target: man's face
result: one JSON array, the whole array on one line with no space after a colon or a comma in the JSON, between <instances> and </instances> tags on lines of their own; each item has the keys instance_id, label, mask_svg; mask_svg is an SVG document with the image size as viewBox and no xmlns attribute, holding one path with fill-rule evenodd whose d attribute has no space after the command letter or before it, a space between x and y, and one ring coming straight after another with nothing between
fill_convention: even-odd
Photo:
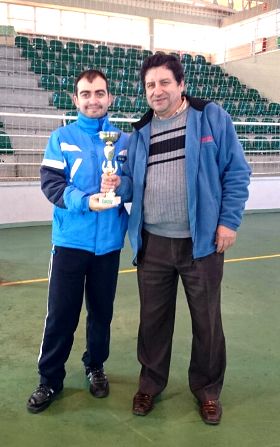
<instances>
[{"instance_id":1,"label":"man's face","mask_svg":"<svg viewBox=\"0 0 280 447\"><path fill-rule=\"evenodd\" d=\"M184 90L184 81L178 84L174 76L172 71L163 66L158 67L153 67L146 72L145 79L145 86L147 102L160 118L168 118L173 115L182 103L181 95Z\"/></svg>"},{"instance_id":2,"label":"man's face","mask_svg":"<svg viewBox=\"0 0 280 447\"><path fill-rule=\"evenodd\" d=\"M107 113L108 108L112 102L112 97L108 92L106 87L106 83L104 79L98 76L91 83L85 78L83 78L78 82L77 87L78 92L77 96L74 94L73 98L76 106L83 114L90 118L99 118L103 116Z\"/></svg>"}]
</instances>

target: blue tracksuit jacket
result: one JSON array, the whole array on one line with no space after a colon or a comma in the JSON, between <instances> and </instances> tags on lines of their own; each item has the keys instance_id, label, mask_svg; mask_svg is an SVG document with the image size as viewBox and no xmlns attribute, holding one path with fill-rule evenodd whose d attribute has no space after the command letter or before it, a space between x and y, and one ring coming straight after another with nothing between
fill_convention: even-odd
<instances>
[{"instance_id":1,"label":"blue tracksuit jacket","mask_svg":"<svg viewBox=\"0 0 280 447\"><path fill-rule=\"evenodd\" d=\"M100 191L100 184L102 172L102 164L105 159L104 150L105 143L99 137L99 131L120 131L120 136L115 145L115 153L113 161L117 161L118 167L117 174L121 175L123 162L127 148L128 136L110 124L107 115L99 119L91 119L79 113L77 121L56 130L52 133L46 148L41 168L41 188L45 195L54 205L52 236L53 244L64 247L83 249L101 255L122 248L127 227L128 215L122 203L119 207L100 212L92 212L89 208L89 196Z\"/></svg>"},{"instance_id":2,"label":"blue tracksuit jacket","mask_svg":"<svg viewBox=\"0 0 280 447\"><path fill-rule=\"evenodd\" d=\"M245 159L242 147L238 140L232 121L228 113L215 103L194 98L187 97L190 104L186 126L185 154L186 160L186 182L190 228L193 245L193 258L201 258L216 251L215 238L217 226L221 224L236 231L241 222L243 212L248 195L248 188L251 171L249 166ZM124 166L125 174L117 191L124 201L132 201L128 230L135 261L138 252L142 245L141 233L143 222L143 200L150 140L150 122L154 112L151 110L144 115L140 121L134 124L135 130L131 137L129 144L127 161Z\"/></svg>"}]
</instances>

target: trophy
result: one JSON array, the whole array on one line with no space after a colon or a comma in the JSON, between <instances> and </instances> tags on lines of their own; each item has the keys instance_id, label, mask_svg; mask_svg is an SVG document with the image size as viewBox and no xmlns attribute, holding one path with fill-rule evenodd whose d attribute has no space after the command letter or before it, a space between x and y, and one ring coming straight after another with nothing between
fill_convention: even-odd
<instances>
[{"instance_id":1,"label":"trophy","mask_svg":"<svg viewBox=\"0 0 280 447\"><path fill-rule=\"evenodd\" d=\"M106 131L100 131L99 134L100 139L105 142L104 152L106 160L103 161L102 166L102 171L108 175L112 175L116 172L118 168L117 161L113 161L114 155L114 147L113 143L117 141L120 136L120 132ZM115 191L111 190L104 195L106 196L99 196L99 203L103 205L110 205L115 206L121 204L121 198L115 195Z\"/></svg>"}]
</instances>

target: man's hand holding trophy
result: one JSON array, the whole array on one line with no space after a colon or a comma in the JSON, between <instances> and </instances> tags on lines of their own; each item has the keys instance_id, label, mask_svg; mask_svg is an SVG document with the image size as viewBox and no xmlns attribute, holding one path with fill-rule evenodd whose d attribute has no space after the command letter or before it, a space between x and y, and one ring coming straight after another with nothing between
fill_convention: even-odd
<instances>
[{"instance_id":1,"label":"man's hand holding trophy","mask_svg":"<svg viewBox=\"0 0 280 447\"><path fill-rule=\"evenodd\" d=\"M101 192L97 194L90 196L89 206L91 210L96 211L100 211L116 207L121 203L121 198L115 195L114 189L120 184L119 176L115 175L118 168L117 161L114 161L114 151L115 149L113 143L117 141L120 135L120 132L101 131L99 134L100 139L105 142L104 152L105 156L105 159L102 165L102 185Z\"/></svg>"}]
</instances>

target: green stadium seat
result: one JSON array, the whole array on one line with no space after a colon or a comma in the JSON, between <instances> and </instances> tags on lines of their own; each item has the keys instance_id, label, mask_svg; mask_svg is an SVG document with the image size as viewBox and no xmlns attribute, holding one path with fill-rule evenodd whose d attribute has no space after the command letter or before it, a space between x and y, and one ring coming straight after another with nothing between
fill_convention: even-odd
<instances>
[{"instance_id":1,"label":"green stadium seat","mask_svg":"<svg viewBox=\"0 0 280 447\"><path fill-rule=\"evenodd\" d=\"M46 40L42 38L36 37L32 39L32 46L38 50L46 50L48 49L48 45Z\"/></svg>"},{"instance_id":2,"label":"green stadium seat","mask_svg":"<svg viewBox=\"0 0 280 447\"><path fill-rule=\"evenodd\" d=\"M110 67L106 69L106 75L109 80L114 80L114 81L118 80L122 80L123 78L123 71L121 69L113 67Z\"/></svg>"},{"instance_id":3,"label":"green stadium seat","mask_svg":"<svg viewBox=\"0 0 280 447\"><path fill-rule=\"evenodd\" d=\"M128 48L126 52L126 58L128 59L132 59L137 60L135 59L141 60L142 58L142 51L140 49L132 48Z\"/></svg>"},{"instance_id":4,"label":"green stadium seat","mask_svg":"<svg viewBox=\"0 0 280 447\"><path fill-rule=\"evenodd\" d=\"M265 138L267 137L258 136L254 138L251 143L252 147L252 150L257 153L264 153L271 150L271 146L270 141Z\"/></svg>"},{"instance_id":5,"label":"green stadium seat","mask_svg":"<svg viewBox=\"0 0 280 447\"><path fill-rule=\"evenodd\" d=\"M148 57L152 55L154 53L150 50L149 50L146 49L142 50L142 60L143 60Z\"/></svg>"},{"instance_id":6,"label":"green stadium seat","mask_svg":"<svg viewBox=\"0 0 280 447\"><path fill-rule=\"evenodd\" d=\"M258 90L252 88L248 88L250 89L247 89L247 96L249 100L253 100L256 101L260 99L261 99L261 97L258 91Z\"/></svg>"},{"instance_id":7,"label":"green stadium seat","mask_svg":"<svg viewBox=\"0 0 280 447\"><path fill-rule=\"evenodd\" d=\"M207 76L208 77L210 73L210 69L208 65L199 64L195 64L195 72L201 75Z\"/></svg>"},{"instance_id":8,"label":"green stadium seat","mask_svg":"<svg viewBox=\"0 0 280 447\"><path fill-rule=\"evenodd\" d=\"M230 92L227 86L222 85L218 87L215 93L215 98L218 99L222 100L223 99L229 99L231 97Z\"/></svg>"},{"instance_id":9,"label":"green stadium seat","mask_svg":"<svg viewBox=\"0 0 280 447\"><path fill-rule=\"evenodd\" d=\"M113 53L112 51L113 58L118 58L116 59L121 58L119 59L125 58L125 52L124 48L120 47L113 47Z\"/></svg>"},{"instance_id":10,"label":"green stadium seat","mask_svg":"<svg viewBox=\"0 0 280 447\"><path fill-rule=\"evenodd\" d=\"M138 69L139 71L140 67L140 64L138 59L132 59L128 57L126 57L124 61L124 66L130 68L131 70Z\"/></svg>"},{"instance_id":11,"label":"green stadium seat","mask_svg":"<svg viewBox=\"0 0 280 447\"><path fill-rule=\"evenodd\" d=\"M144 91L143 86L141 81L137 82L134 86L133 92L133 96L142 96L144 95Z\"/></svg>"},{"instance_id":12,"label":"green stadium seat","mask_svg":"<svg viewBox=\"0 0 280 447\"><path fill-rule=\"evenodd\" d=\"M74 63L74 58L73 53L69 52L69 50L65 48L62 48L64 49L60 52L58 57L57 60L61 61L67 64L72 63Z\"/></svg>"},{"instance_id":13,"label":"green stadium seat","mask_svg":"<svg viewBox=\"0 0 280 447\"><path fill-rule=\"evenodd\" d=\"M200 64L205 65L206 63L206 58L202 55L198 54L194 56L194 61L196 64Z\"/></svg>"},{"instance_id":14,"label":"green stadium seat","mask_svg":"<svg viewBox=\"0 0 280 447\"><path fill-rule=\"evenodd\" d=\"M79 63L79 64L87 66L88 65L92 64L92 60L90 56L91 55L81 53L79 54L75 54L75 63Z\"/></svg>"},{"instance_id":15,"label":"green stadium seat","mask_svg":"<svg viewBox=\"0 0 280 447\"><path fill-rule=\"evenodd\" d=\"M280 127L278 126L271 125L270 128L270 133L273 135L278 135L279 137L280 131ZM273 118L269 117L265 118L263 118L263 121L268 121L272 123L273 124L275 122Z\"/></svg>"},{"instance_id":16,"label":"green stadium seat","mask_svg":"<svg viewBox=\"0 0 280 447\"><path fill-rule=\"evenodd\" d=\"M184 65L185 64L189 65L193 62L193 58L191 54L190 54L187 53L183 54L181 58L181 63Z\"/></svg>"},{"instance_id":17,"label":"green stadium seat","mask_svg":"<svg viewBox=\"0 0 280 447\"><path fill-rule=\"evenodd\" d=\"M212 78L208 76L205 76L204 73L198 73L200 74L196 74L198 82L198 85L205 86L205 85L209 86L214 87L214 83Z\"/></svg>"},{"instance_id":18,"label":"green stadium seat","mask_svg":"<svg viewBox=\"0 0 280 447\"><path fill-rule=\"evenodd\" d=\"M66 43L65 48L69 53L74 54L81 54L81 50L78 43L73 41L69 41L67 42Z\"/></svg>"},{"instance_id":19,"label":"green stadium seat","mask_svg":"<svg viewBox=\"0 0 280 447\"><path fill-rule=\"evenodd\" d=\"M209 67L209 71L211 75L220 76L224 76L224 73L222 69L219 65L214 64L210 64Z\"/></svg>"},{"instance_id":20,"label":"green stadium seat","mask_svg":"<svg viewBox=\"0 0 280 447\"><path fill-rule=\"evenodd\" d=\"M40 59L39 54L37 50L37 49L32 46L29 46L22 48L21 52L21 56L25 58L26 59L35 60Z\"/></svg>"},{"instance_id":21,"label":"green stadium seat","mask_svg":"<svg viewBox=\"0 0 280 447\"><path fill-rule=\"evenodd\" d=\"M126 80L122 80L119 84L118 94L128 96L134 96L134 84L131 82Z\"/></svg>"},{"instance_id":22,"label":"green stadium seat","mask_svg":"<svg viewBox=\"0 0 280 447\"><path fill-rule=\"evenodd\" d=\"M240 139L240 142L242 145L245 153L251 153L252 149L252 147L251 140L247 139L249 138L244 136Z\"/></svg>"},{"instance_id":23,"label":"green stadium seat","mask_svg":"<svg viewBox=\"0 0 280 447\"><path fill-rule=\"evenodd\" d=\"M68 71L65 63L60 61L52 61L50 64L50 66L49 73L52 74L59 76L66 76L68 75Z\"/></svg>"},{"instance_id":24,"label":"green stadium seat","mask_svg":"<svg viewBox=\"0 0 280 447\"><path fill-rule=\"evenodd\" d=\"M237 107L234 101L228 100L227 100L223 102L223 106L222 106L230 115L234 116L238 115L237 111Z\"/></svg>"},{"instance_id":25,"label":"green stadium seat","mask_svg":"<svg viewBox=\"0 0 280 447\"><path fill-rule=\"evenodd\" d=\"M208 99L213 97L212 92L212 87L210 86L204 85L206 86L202 86L201 91L201 97L204 99Z\"/></svg>"},{"instance_id":26,"label":"green stadium seat","mask_svg":"<svg viewBox=\"0 0 280 447\"><path fill-rule=\"evenodd\" d=\"M230 95L230 96L232 100L246 100L246 94L242 88L241 86L235 86L234 88L233 86Z\"/></svg>"},{"instance_id":27,"label":"green stadium seat","mask_svg":"<svg viewBox=\"0 0 280 447\"><path fill-rule=\"evenodd\" d=\"M273 115L280 116L280 104L275 102L271 102L273 103L269 103L267 113L269 115Z\"/></svg>"},{"instance_id":28,"label":"green stadium seat","mask_svg":"<svg viewBox=\"0 0 280 447\"><path fill-rule=\"evenodd\" d=\"M114 68L123 68L124 66L124 64L123 59L114 57L110 60L110 66Z\"/></svg>"},{"instance_id":29,"label":"green stadium seat","mask_svg":"<svg viewBox=\"0 0 280 447\"><path fill-rule=\"evenodd\" d=\"M9 152L12 150L12 146L10 138L5 132L1 130L0 133L0 153L2 154L6 154L8 150Z\"/></svg>"},{"instance_id":30,"label":"green stadium seat","mask_svg":"<svg viewBox=\"0 0 280 447\"><path fill-rule=\"evenodd\" d=\"M92 57L92 65L96 68L98 69L102 67L107 67L111 65L108 62L108 57L107 59L106 55L103 55L100 53L95 53Z\"/></svg>"},{"instance_id":31,"label":"green stadium seat","mask_svg":"<svg viewBox=\"0 0 280 447\"><path fill-rule=\"evenodd\" d=\"M116 82L114 91L114 95L119 96L122 94L121 89L121 87L122 81L118 82Z\"/></svg>"},{"instance_id":32,"label":"green stadium seat","mask_svg":"<svg viewBox=\"0 0 280 447\"><path fill-rule=\"evenodd\" d=\"M247 133L247 126L243 124L235 124L242 121L241 120L240 118L236 118L234 119L235 125L234 123L235 129L238 135L242 134L242 135Z\"/></svg>"},{"instance_id":33,"label":"green stadium seat","mask_svg":"<svg viewBox=\"0 0 280 447\"><path fill-rule=\"evenodd\" d=\"M193 86L198 86L200 84L201 78L195 74L192 74L192 76L189 76L185 78L185 80L186 84L195 87Z\"/></svg>"},{"instance_id":34,"label":"green stadium seat","mask_svg":"<svg viewBox=\"0 0 280 447\"><path fill-rule=\"evenodd\" d=\"M116 81L112 80L110 80L109 83L109 90L112 95L117 95L118 87L118 83Z\"/></svg>"},{"instance_id":35,"label":"green stadium seat","mask_svg":"<svg viewBox=\"0 0 280 447\"><path fill-rule=\"evenodd\" d=\"M240 116L244 116L253 115L253 108L249 101L240 101L238 104L238 109L237 114Z\"/></svg>"},{"instance_id":36,"label":"green stadium seat","mask_svg":"<svg viewBox=\"0 0 280 447\"><path fill-rule=\"evenodd\" d=\"M200 97L201 95L201 88L197 86L193 86L189 85L187 87L187 93L189 96L196 97Z\"/></svg>"},{"instance_id":37,"label":"green stadium seat","mask_svg":"<svg viewBox=\"0 0 280 447\"><path fill-rule=\"evenodd\" d=\"M276 151L280 151L280 135L276 136L272 136L271 143L271 149L273 152Z\"/></svg>"},{"instance_id":38,"label":"green stadium seat","mask_svg":"<svg viewBox=\"0 0 280 447\"><path fill-rule=\"evenodd\" d=\"M265 103L255 103L253 109L253 115L259 116L260 115L266 115L267 113L267 107Z\"/></svg>"},{"instance_id":39,"label":"green stadium seat","mask_svg":"<svg viewBox=\"0 0 280 447\"><path fill-rule=\"evenodd\" d=\"M251 125L251 126L247 128L247 133L249 133L249 131L254 134L261 134L266 133L264 129L264 128L268 126L265 126L254 124ZM255 118L252 118L248 121L254 121L258 123L262 123L261 122L258 118L253 117Z\"/></svg>"},{"instance_id":40,"label":"green stadium seat","mask_svg":"<svg viewBox=\"0 0 280 447\"><path fill-rule=\"evenodd\" d=\"M83 70L83 65L82 65L78 63L70 63L68 67L68 76L73 76L75 77L79 75Z\"/></svg>"},{"instance_id":41,"label":"green stadium seat","mask_svg":"<svg viewBox=\"0 0 280 447\"><path fill-rule=\"evenodd\" d=\"M32 71L36 74L48 74L49 72L48 66L46 62L47 61L45 61L41 59L36 59L38 60L32 60L31 63L31 71Z\"/></svg>"},{"instance_id":42,"label":"green stadium seat","mask_svg":"<svg viewBox=\"0 0 280 447\"><path fill-rule=\"evenodd\" d=\"M194 62L193 64L188 65L184 65L184 70L185 76L189 77L193 77L195 73L196 69Z\"/></svg>"},{"instance_id":43,"label":"green stadium seat","mask_svg":"<svg viewBox=\"0 0 280 447\"><path fill-rule=\"evenodd\" d=\"M55 39L51 39L49 42L49 49L51 49L56 52L61 52L63 49L63 45L62 41Z\"/></svg>"},{"instance_id":44,"label":"green stadium seat","mask_svg":"<svg viewBox=\"0 0 280 447\"><path fill-rule=\"evenodd\" d=\"M213 83L214 84L218 86L224 86L228 87L228 81L226 77L223 74L221 75L218 74L218 75L211 76Z\"/></svg>"},{"instance_id":45,"label":"green stadium seat","mask_svg":"<svg viewBox=\"0 0 280 447\"><path fill-rule=\"evenodd\" d=\"M237 77L235 76L229 76L228 79L228 85L229 87L233 87L240 86L241 85Z\"/></svg>"},{"instance_id":46,"label":"green stadium seat","mask_svg":"<svg viewBox=\"0 0 280 447\"><path fill-rule=\"evenodd\" d=\"M65 114L66 117L77 117L78 115L77 111L67 111ZM75 120L65 118L65 120L64 121L66 125L70 124L75 121Z\"/></svg>"},{"instance_id":47,"label":"green stadium seat","mask_svg":"<svg viewBox=\"0 0 280 447\"><path fill-rule=\"evenodd\" d=\"M117 96L114 101L113 107L115 108L113 109L121 112L131 112L134 110L132 100L131 102L130 98L123 96Z\"/></svg>"},{"instance_id":48,"label":"green stadium seat","mask_svg":"<svg viewBox=\"0 0 280 447\"><path fill-rule=\"evenodd\" d=\"M144 113L149 109L149 107L148 105L145 97L137 97L134 104L134 110L135 112Z\"/></svg>"},{"instance_id":49,"label":"green stadium seat","mask_svg":"<svg viewBox=\"0 0 280 447\"><path fill-rule=\"evenodd\" d=\"M118 118L125 119L126 117L127 116L122 113L118 112L119 113L114 113L110 116L110 120L112 123L114 125L122 130L122 131L127 132L132 132L132 127L130 122L120 121L114 121L114 118Z\"/></svg>"},{"instance_id":50,"label":"green stadium seat","mask_svg":"<svg viewBox=\"0 0 280 447\"><path fill-rule=\"evenodd\" d=\"M106 56L108 57L112 56L110 49L107 45L98 45L97 48L97 54L98 54L103 57Z\"/></svg>"},{"instance_id":51,"label":"green stadium seat","mask_svg":"<svg viewBox=\"0 0 280 447\"><path fill-rule=\"evenodd\" d=\"M138 70L131 70L129 67L125 67L123 71L123 79L128 81L133 82L138 81L140 78L140 71Z\"/></svg>"},{"instance_id":52,"label":"green stadium seat","mask_svg":"<svg viewBox=\"0 0 280 447\"><path fill-rule=\"evenodd\" d=\"M53 48L49 47L51 48L49 48L42 50L41 55L42 58L47 62L55 61L57 57L57 53L55 52Z\"/></svg>"},{"instance_id":53,"label":"green stadium seat","mask_svg":"<svg viewBox=\"0 0 280 447\"><path fill-rule=\"evenodd\" d=\"M61 84L60 86L61 90L64 90L70 93L74 93L74 91L75 77L71 76L63 76L61 79Z\"/></svg>"},{"instance_id":54,"label":"green stadium seat","mask_svg":"<svg viewBox=\"0 0 280 447\"><path fill-rule=\"evenodd\" d=\"M19 35L15 37L15 45L20 48L25 48L32 45L28 37L20 35Z\"/></svg>"},{"instance_id":55,"label":"green stadium seat","mask_svg":"<svg viewBox=\"0 0 280 447\"><path fill-rule=\"evenodd\" d=\"M60 88L60 84L58 79L55 75L51 74L53 75L42 75L39 82L39 86L40 86L46 90L53 90L51 91L59 90Z\"/></svg>"},{"instance_id":56,"label":"green stadium seat","mask_svg":"<svg viewBox=\"0 0 280 447\"><path fill-rule=\"evenodd\" d=\"M94 45L88 43L84 43L82 46L82 54L85 55L90 56L94 55L95 51L95 49Z\"/></svg>"},{"instance_id":57,"label":"green stadium seat","mask_svg":"<svg viewBox=\"0 0 280 447\"><path fill-rule=\"evenodd\" d=\"M63 91L59 92L54 92L52 96L51 103L52 106L53 104L56 108L65 110L74 109L75 109L75 106L70 96L67 92Z\"/></svg>"},{"instance_id":58,"label":"green stadium seat","mask_svg":"<svg viewBox=\"0 0 280 447\"><path fill-rule=\"evenodd\" d=\"M133 113L131 116L131 118L133 118L137 120L140 120L142 118L143 114L140 112L135 112L137 113Z\"/></svg>"}]
</instances>

